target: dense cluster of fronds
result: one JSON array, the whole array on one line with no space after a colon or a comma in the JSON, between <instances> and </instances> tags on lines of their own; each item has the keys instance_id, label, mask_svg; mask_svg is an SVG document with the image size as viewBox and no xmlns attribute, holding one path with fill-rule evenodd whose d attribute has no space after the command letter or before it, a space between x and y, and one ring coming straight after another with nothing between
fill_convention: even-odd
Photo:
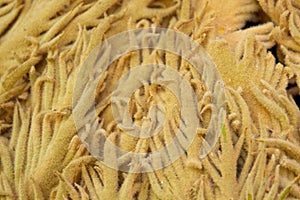
<instances>
[{"instance_id":1,"label":"dense cluster of fronds","mask_svg":"<svg viewBox=\"0 0 300 200\"><path fill-rule=\"evenodd\" d=\"M300 199L300 113L291 93L295 96L299 95L300 76L300 3L296 0L160 0L36 0L32 1L2 0L0 6L0 199L157 199ZM121 76L134 66L147 63L165 64L177 70L192 86L197 96L200 127L192 144L182 156L171 165L157 171L139 174L122 172L108 167L91 156L78 136L73 117L72 103L73 91L78 72L91 51L105 39L117 33L139 27L159 27L170 28L186 34L203 46L215 62L225 84L226 89L227 115L220 139L212 153L203 159L199 159L199 152L209 124L212 110L211 95L206 89L205 85L186 61L168 52L144 50L125 55L112 63L99 82L95 104L101 127L93 137L97 138L97 134L104 134L109 140L127 151L140 152L148 152L163 148L175 135L180 119L178 104L175 97L171 92L156 85L146 85L138 90L132 95L130 113L137 124L148 114L149 106L154 103L165 106L167 122L158 136L146 140L128 137L117 127L110 110L111 103L108 97ZM83 97L75 107L84 115L90 110ZM105 157L113 160L115 153L94 143L94 148L103 148ZM286 91L290 80L297 80L292 93ZM91 130L95 128L93 124L86 124L80 131ZM258 25L251 27L246 26L249 21Z\"/></svg>"}]
</instances>

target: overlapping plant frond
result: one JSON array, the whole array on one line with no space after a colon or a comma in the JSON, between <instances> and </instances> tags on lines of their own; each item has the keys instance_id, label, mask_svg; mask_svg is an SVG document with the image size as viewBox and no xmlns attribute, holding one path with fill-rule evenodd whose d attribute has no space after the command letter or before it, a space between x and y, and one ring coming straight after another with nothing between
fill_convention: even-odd
<instances>
[{"instance_id":1,"label":"overlapping plant frond","mask_svg":"<svg viewBox=\"0 0 300 200\"><path fill-rule=\"evenodd\" d=\"M216 63L225 83L229 86L236 90L241 90L241 93L247 104L251 109L251 114L257 125L258 123L258 113L268 125L270 129L279 131L289 129L290 125L295 128L298 126L297 117L297 107L292 103L287 104L286 102L293 101L286 93L285 89L287 86L289 78L291 78L293 74L291 70L279 63L276 63L274 56L263 47L260 43L255 41L253 35L246 36L245 42L241 41L235 52L231 50L225 41L216 41L211 44L208 50Z\"/></svg>"},{"instance_id":2,"label":"overlapping plant frond","mask_svg":"<svg viewBox=\"0 0 300 200\"><path fill-rule=\"evenodd\" d=\"M300 3L296 0L253 0L231 1L185 0L176 1L170 0L103 0L33 1L3 0L0 5L0 199L94 199L267 199L300 199L300 129L300 116L299 109L293 99L286 91L290 79L295 75L300 86L300 50L299 46L300 42ZM176 97L169 91L157 85L145 85L136 91L131 98L129 112L136 123L140 125L148 117L150 105L166 106L166 122L160 133L149 139L133 138L123 133L116 125L111 110L110 94L121 76L136 66L147 63L164 64L178 71L191 85L197 96L200 126L193 142L182 156L173 163L162 169L146 173L127 173L113 169L96 160L88 151L85 144L79 138L87 132L94 132L94 135L85 137L94 145L89 151L103 150L104 159L113 159L116 155L108 145L97 143L99 134L104 134L108 140L125 150L140 153L160 150L174 138L179 127L180 111ZM159 27L170 28L187 35L205 47L216 64L226 87L227 116L220 139L212 153L203 159L199 159L199 153L209 125L212 111L212 96L201 79L188 62L169 52L146 50L139 52L130 52L112 63L98 83L95 105L100 124L100 128L92 124L86 124L77 131L73 118L72 101L74 85L79 71L90 52L105 39L117 33L139 27ZM90 105L82 97L76 106L76 111L80 111L84 117L90 110ZM243 29L244 25L249 21L260 22L257 14L263 11L270 17L264 19L261 25ZM131 166L125 158L123 163L112 163L127 166L138 171L143 167L151 167L140 163ZM267 50L276 44L281 48L276 55Z\"/></svg>"},{"instance_id":3,"label":"overlapping plant frond","mask_svg":"<svg viewBox=\"0 0 300 200\"><path fill-rule=\"evenodd\" d=\"M288 68L279 64L275 64L275 58L260 44L254 41L254 35L249 35L244 41L240 41L240 46L234 53L225 41L217 41L211 44L210 52L217 64L224 80L228 87L227 95L228 107L228 117L227 122L224 128L220 144L216 151L203 161L199 167L207 175L203 176L202 184L216 184L217 188L213 189L203 186L200 199L276 199L281 199L287 196L291 198L299 198L297 191L299 175L295 170L299 169L298 156L290 154L299 144L299 111L297 106L287 94L285 90L287 86L289 78L293 75ZM285 165L293 166L294 172L290 172ZM294 149L289 152L284 153L288 149ZM224 57L220 58L220 51ZM289 188L293 188L292 193ZM287 153L289 158L285 157Z\"/></svg>"},{"instance_id":4,"label":"overlapping plant frond","mask_svg":"<svg viewBox=\"0 0 300 200\"><path fill-rule=\"evenodd\" d=\"M298 87L300 84L300 62L299 57L300 53L300 31L299 33L300 27L300 5L298 1L294 0L291 1L281 0L276 1L272 0L259 0L260 4L264 10L270 17L276 26L272 32L272 36L276 41L279 45L280 49L279 56L286 65L293 69L296 76Z\"/></svg>"},{"instance_id":5,"label":"overlapping plant frond","mask_svg":"<svg viewBox=\"0 0 300 200\"><path fill-rule=\"evenodd\" d=\"M25 75L29 72L31 66L38 65L40 69L44 64L40 64L45 58L47 52L51 47L55 47L59 49L74 42L78 34L78 24L99 33L100 34L91 40L90 51L97 45L105 32L108 36L128 29L128 19L135 25L138 21L148 18L158 23L177 9L180 4L170 5L162 3L159 8L149 8L151 1L125 1L120 5L115 1L104 2L100 1L83 2L83 1L26 1L22 3L17 1L22 8L20 15L6 30L6 34L1 37L0 48L1 55L0 60L0 73L1 77L0 86L0 104L6 102L12 98L22 94L28 87L28 80L23 80ZM46 13L43 8L48 8ZM3 9L6 7L4 2ZM38 11L33 13L32 10ZM135 15L131 16L134 11Z\"/></svg>"},{"instance_id":6,"label":"overlapping plant frond","mask_svg":"<svg viewBox=\"0 0 300 200\"><path fill-rule=\"evenodd\" d=\"M9 160L2 160L1 167L10 166L9 171L5 171L2 175L7 180L5 184L12 193L8 194L12 199L16 198L33 199L46 198L50 193L51 189L59 182L55 174L60 171L69 164L72 159L74 163L77 158L83 160L95 160L90 157L83 157L87 152L78 144L76 145L69 144L76 131L71 115L71 104L72 96L69 96L73 89L73 84L77 69L80 64L80 59L83 43L83 38L77 41L74 49L71 48L60 53L55 49L47 51L46 68L41 72L41 76L34 66L31 67L29 74L30 94L24 102L16 103L13 116L13 126L9 142L5 142L6 138L2 138ZM1 188L2 190L7 191L7 188Z\"/></svg>"},{"instance_id":7,"label":"overlapping plant frond","mask_svg":"<svg viewBox=\"0 0 300 200\"><path fill-rule=\"evenodd\" d=\"M148 109L152 105L163 106L166 116L166 121L163 128L157 134L150 138L136 138L126 134L118 128L113 120L110 98L111 93L121 76L137 66L148 64L162 64L167 65L176 70L188 81L192 84L199 102L198 108L201 114L201 120L199 121L204 130L199 130L199 134L194 139L192 146L187 150L186 155L181 157L171 165L159 170L139 175L121 172L111 169L107 172L107 167L104 167L103 174L110 174L111 180L115 177L119 184L109 188L111 196L106 196L115 199L132 199L135 195L139 199L180 199L185 198L192 184L196 178L195 174L200 174L193 169L187 168L185 164L187 157L198 157L201 145L201 140L210 121L209 117L212 108L210 96L195 70L189 63L173 53L146 49L141 52L133 52L123 56L109 68L101 80L99 95L96 98L99 103L97 107L97 112L99 112L99 118L103 119L102 130L107 138L116 145L125 150L132 151L137 153L158 151L171 142L179 129L180 117L180 111L176 96L166 89L156 85L145 85L136 91L132 96L129 112L135 123L141 126L151 113ZM97 130L93 131L94 135L84 135L86 131L83 129L80 133L86 139L88 144L95 144L88 147L93 152L103 152L103 160L110 159L117 153L107 145L101 141L97 142ZM126 165L130 166L131 163L124 159L124 163L115 163L115 165ZM84 113L90 111L89 106L79 110ZM93 123L84 128L89 129L94 129ZM188 176L183 175L190 170L192 173ZM85 106L86 104L83 100L79 105ZM141 165L131 167L152 167ZM109 81L110 85L104 84ZM127 192L129 186L131 191ZM127 86L125 86L124 90L127 90ZM81 88L84 90L89 88ZM126 178L119 178L121 176ZM104 190L106 186L104 183Z\"/></svg>"},{"instance_id":8,"label":"overlapping plant frond","mask_svg":"<svg viewBox=\"0 0 300 200\"><path fill-rule=\"evenodd\" d=\"M282 133L272 132L270 137L270 131L262 122L262 118L258 127L251 121L250 111L246 103L239 92L229 88L227 95L232 103L239 102L239 108L236 108L236 112L229 115L221 136L220 145L216 147L216 151L202 161L198 163L199 170L203 171L202 182L202 186L199 190L198 199L268 199L284 199L284 197L299 199L299 195L297 192L299 176L298 172L296 171L299 167L297 155L287 159L284 152L278 149L293 149L290 147L297 147L299 142L285 142L285 136L282 136ZM241 122L236 118L238 111L239 119L245 121L244 129L236 129L236 124ZM287 130L286 135L290 133L291 139L293 130ZM287 170L289 167L295 171ZM209 187L214 184L216 187ZM274 137L278 139L270 139ZM292 192L289 188L293 188ZM289 151L288 154L294 151Z\"/></svg>"},{"instance_id":9,"label":"overlapping plant frond","mask_svg":"<svg viewBox=\"0 0 300 200\"><path fill-rule=\"evenodd\" d=\"M202 5L206 3L208 4L207 9L212 11L216 18L214 26L214 35L216 36L228 33L233 32L240 29L245 25L247 21L255 20L256 17L255 14L259 9L259 7L256 1L251 0L233 1L235 0L227 1L219 1L215 0L211 1L201 0L196 2L198 9ZM241 9L235 9L239 7Z\"/></svg>"}]
</instances>

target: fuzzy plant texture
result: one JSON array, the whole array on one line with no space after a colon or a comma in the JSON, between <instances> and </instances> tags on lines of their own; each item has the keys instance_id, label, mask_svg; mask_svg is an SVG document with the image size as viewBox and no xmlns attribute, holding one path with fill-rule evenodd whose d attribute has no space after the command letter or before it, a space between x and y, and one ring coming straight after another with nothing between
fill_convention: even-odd
<instances>
[{"instance_id":1,"label":"fuzzy plant texture","mask_svg":"<svg viewBox=\"0 0 300 200\"><path fill-rule=\"evenodd\" d=\"M300 120L299 103L300 69L300 0L0 0L0 200L84 199L123 200L173 199L184 200L236 199L261 200L300 199ZM213 107L211 94L189 64L172 53L146 49L124 55L111 64L100 80L96 92L95 105L101 128L95 131L94 138L100 133L105 135L111 142L128 151L139 152L150 152L164 147L173 137L179 126L180 112L175 96L169 91L156 85L144 85L131 96L129 112L138 125L147 114L149 108L154 102L165 106L167 123L156 137L144 139L131 138L118 128L110 110L111 104L109 96L121 76L136 65L148 63L163 63L178 71L192 86L197 96L200 126L193 142L182 156L170 165L162 169L146 173L127 173L110 168L92 156L80 139L73 120L72 99L75 82L79 71L90 52L107 38L121 32L142 27L158 27L171 29L187 35L204 47L216 65L225 85L226 101L226 117L219 140L212 152L201 160L198 155L208 128ZM78 102L77 108L84 116L89 110L84 98ZM113 159L114 153L104 147L104 158ZM93 124L86 124L80 131L93 130Z\"/></svg>"}]
</instances>

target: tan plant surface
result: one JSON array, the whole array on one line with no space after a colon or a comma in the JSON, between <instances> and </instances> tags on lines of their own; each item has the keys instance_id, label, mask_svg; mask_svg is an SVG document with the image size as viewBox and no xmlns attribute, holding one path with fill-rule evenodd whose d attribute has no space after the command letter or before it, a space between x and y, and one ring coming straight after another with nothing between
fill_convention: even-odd
<instances>
[{"instance_id":1,"label":"tan plant surface","mask_svg":"<svg viewBox=\"0 0 300 200\"><path fill-rule=\"evenodd\" d=\"M300 111L295 101L300 95L300 2L296 0L119 0L0 0L0 200L29 199L94 199L222 199L300 199ZM150 106L154 104L165 106L166 122L159 134L149 139L130 137L118 128L111 112L110 95L121 76L136 66L147 63L164 64L175 70L190 83L196 94L200 125L192 144L180 158L166 168L146 173L127 173L110 168L92 156L78 135L92 130L95 134L86 137L92 144L94 149L103 149L104 159L114 160L115 154L108 145L95 142L100 134L104 134L111 142L128 151L137 152L151 152L162 148L171 141L179 128L181 117L177 99L171 92L157 85L144 85L131 96L129 112L137 125L148 117ZM168 28L186 34L204 47L215 63L224 82L226 93L226 118L217 145L207 157L200 159L199 154L209 125L213 107L211 94L199 76L187 61L169 52L145 49L138 52L131 52L122 56L112 63L100 79L96 92L95 105L101 128L96 129L96 124L86 124L78 130L73 119L75 110L84 116L89 114L90 105L83 96L73 110L72 101L75 83L87 57L95 47L111 36L121 32L142 27L155 27ZM142 165L132 165L138 169Z\"/></svg>"}]
</instances>

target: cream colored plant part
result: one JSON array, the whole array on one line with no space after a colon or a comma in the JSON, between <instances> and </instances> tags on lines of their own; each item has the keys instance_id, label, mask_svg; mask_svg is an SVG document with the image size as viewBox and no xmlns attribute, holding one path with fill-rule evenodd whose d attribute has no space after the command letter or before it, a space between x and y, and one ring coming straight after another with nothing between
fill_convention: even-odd
<instances>
[{"instance_id":1,"label":"cream colored plant part","mask_svg":"<svg viewBox=\"0 0 300 200\"><path fill-rule=\"evenodd\" d=\"M9 156L9 160L1 160L2 166L10 166L9 171L1 171L2 179L5 187L0 190L11 191L7 198L10 199L20 198L25 199L47 199L50 193L52 188L58 184L58 179L55 174L59 172L73 160L79 157L83 161L90 162L95 159L88 156L84 157L86 153L85 149L80 147L80 143L69 143L76 132L71 115L69 103L71 103L71 99L68 94L72 90L74 77L76 74L76 68L80 63L80 57L83 43L82 39L77 41L75 47L79 46L76 51L72 49L67 50L58 55L58 51L54 50L49 50L47 58L46 69L39 77L34 67L31 68L29 77L31 88L30 95L26 102L16 104L14 111L14 121L10 141L5 143L6 139L2 137L3 142L2 145L5 145L6 152ZM66 105L59 103L64 101ZM55 62L59 57L58 64ZM73 60L75 54L77 59ZM33 106L25 106L29 104Z\"/></svg>"},{"instance_id":2,"label":"cream colored plant part","mask_svg":"<svg viewBox=\"0 0 300 200\"><path fill-rule=\"evenodd\" d=\"M299 82L299 4L297 0L280 0L204 1L184 0L175 2L171 0L154 1L148 0L92 1L51 1L43 0L31 1L5 0L0 2L0 84L0 199L122 199L275 199L300 199L299 176L300 172L299 147L299 109L291 97L285 91L289 78L296 74ZM143 27L168 27L187 34L204 46L213 58L227 86L226 92L227 104L227 119L222 131L220 140L215 150L205 160L199 160L198 153L210 119L211 105L211 96L198 78L194 77L187 63L181 61L172 54L166 54L166 59L162 59L159 51L152 55L145 51L142 55L130 54L115 62L107 73L107 80L100 82L96 104L102 127L99 131L106 133L110 140L126 149L136 151L145 151L150 148L155 149L163 146L162 141L169 140L178 126L178 118L170 119L170 123L165 128L165 134L152 141L134 140L121 134L114 123L106 123L112 119L111 114L106 110L109 103L101 91L116 81L112 73L120 74L122 69L140 61L163 62L175 67L190 81L197 92L202 128L198 130L197 137L185 155L167 168L150 173L140 174L129 174L111 169L91 157L79 139L72 118L72 92L77 71L89 52L105 38L124 30ZM131 112L138 122L143 117L152 100L161 102L169 100L176 105L176 101L169 92L154 86L139 89L132 98ZM269 16L258 26L241 30L248 20L258 22L256 12L262 13L262 9ZM284 66L275 60L274 56L266 50L275 44L279 45L281 49L277 56ZM92 129L94 125L87 125L85 129ZM111 156L108 148L106 155ZM174 111L178 116L178 111L175 107Z\"/></svg>"},{"instance_id":3,"label":"cream colored plant part","mask_svg":"<svg viewBox=\"0 0 300 200\"><path fill-rule=\"evenodd\" d=\"M130 193L123 193L123 185L119 187L113 188L115 197L122 199L131 198L142 195L149 194L151 198L161 198L168 199L185 198L193 181L194 176L185 177L183 174L187 171L184 164L187 157L198 158L200 152L201 144L205 135L205 131L210 121L210 114L212 107L210 92L207 92L204 84L195 69L186 61L174 54L160 50L152 50L146 49L140 52L131 52L123 56L117 61L112 64L105 74L104 79L100 78L104 85L99 85L99 96L96 96L96 101L100 102L96 108L99 113L99 117L103 124L101 132L94 129L95 134L84 136L85 130L82 131L82 135L86 138L88 143L91 144L97 140L98 134L105 134L108 139L116 145L125 150L132 151L137 153L148 152L153 152L162 149L167 144L174 140L175 135L179 128L180 118L180 111L176 96L166 89L158 85L146 85L137 90L132 96L129 112L136 124L140 124L147 116L150 106L154 104L161 105L165 108L166 116L166 121L162 130L156 135L148 139L131 137L119 129L114 121L111 109L111 102L110 95L121 76L133 68L140 65L152 63L155 64L166 64L173 69L177 71L191 84L195 91L197 97L200 114L200 123L202 128L197 136L194 140L192 146L186 150L186 155L184 155L173 164L162 169L149 173L142 174L144 180L149 179L149 186L144 188L144 181L136 186L143 189L143 191L136 190ZM99 147L99 142L89 149L97 151L104 149L103 154L104 160L108 158L112 162L117 162L116 152L110 146L108 142ZM89 107L83 100L81 104L82 108L82 113L89 112ZM127 177L134 177L131 173L117 172ZM87 131L95 128L94 124L90 124L86 126ZM125 166L128 162L125 156L124 163L118 163ZM178 192L184 188L184 193ZM223 102L221 94L219 98ZM141 166L130 166L133 167L142 167L142 163ZM126 198L122 197L127 194ZM108 86L107 82L111 83Z\"/></svg>"},{"instance_id":4,"label":"cream colored plant part","mask_svg":"<svg viewBox=\"0 0 300 200\"><path fill-rule=\"evenodd\" d=\"M285 89L288 83L288 79L292 74L288 68L284 67L280 64L275 65L274 57L264 49L262 45L255 41L253 35L249 35L246 39L240 42L240 46L234 54L229 45L224 41L216 41L211 43L208 49L217 64L224 81L227 85L228 91L226 96L228 101L228 120L224 128L219 149L201 162L191 161L197 163L198 168L205 173L199 181L201 185L199 199L279 199L283 199L288 196L292 198L299 198L298 187L299 187L297 169L299 169L298 156L294 153L298 151L299 141L299 110L293 101L287 95ZM207 182L211 184L215 183L217 187L213 188L206 186ZM271 176L275 172L275 177ZM279 117L281 112L283 116ZM286 149L294 149L289 151Z\"/></svg>"},{"instance_id":5,"label":"cream colored plant part","mask_svg":"<svg viewBox=\"0 0 300 200\"><path fill-rule=\"evenodd\" d=\"M203 5L207 4L206 12L213 12L215 18L214 25L214 29L211 37L221 36L225 34L231 33L240 29L245 25L247 21L255 21L256 16L255 14L259 9L258 3L254 0L243 0L239 1L231 0L228 1L224 0L210 0L212 1L204 0L196 1L195 0L196 8L201 8Z\"/></svg>"},{"instance_id":6,"label":"cream colored plant part","mask_svg":"<svg viewBox=\"0 0 300 200\"><path fill-rule=\"evenodd\" d=\"M8 86L3 90L12 95L8 97L5 93L1 103L5 102L22 92L25 88L20 89L18 94L14 89L14 84L19 84L17 80L29 72L28 83L25 76L24 84L30 86L30 93L29 97L14 106L13 126L9 141L5 138L1 136L2 141L1 166L1 195L9 199L19 198L30 199L48 199L49 195L61 200L66 193L64 184L62 190L59 185L57 191L52 189L61 181L73 180L71 170L75 175L78 171L77 163L89 163L96 159L86 155L86 151L76 137L73 138L76 132L73 122L70 107L72 99L73 82L80 64L96 44L100 43L103 38L103 34L109 27L111 21L107 20L100 23L91 31L82 31L76 27L79 31L78 38L71 46L59 49L52 42L44 48L41 44L40 38L35 39L31 39L36 51L40 52L40 49L48 49L44 53L47 57L41 69L37 63L45 58L41 56L35 58L33 53L30 57L28 62L18 68L13 72L1 77L3 85ZM111 187L112 183L118 186L118 181L114 182L111 176L107 176L111 170L109 168L105 174L107 183L104 192L105 196L116 195ZM126 194L129 188L123 192L121 194ZM167 11L162 15L168 15ZM105 20L111 18L105 16ZM116 170L113 174L119 174ZM149 12L151 16L151 8ZM127 25L123 27L127 29Z\"/></svg>"},{"instance_id":7,"label":"cream colored plant part","mask_svg":"<svg viewBox=\"0 0 300 200\"><path fill-rule=\"evenodd\" d=\"M1 22L10 24L2 28L5 30L0 39L0 50L1 54L0 63L0 106L1 104L0 114L5 113L8 119L5 123L11 123L12 111L11 107L7 107L7 102L18 96L25 100L27 96L22 93L30 87L28 77L28 73L32 66L37 66L38 72L43 71L45 59L48 51L53 48L63 48L67 43L63 42L63 35L68 35L67 37L72 44L78 34L78 24L87 25L88 18L93 21L87 13L91 14L95 18L99 17L94 13L101 15L110 7L116 3L111 1L106 5L94 2L86 3L84 6L81 1L17 1L4 1L0 9L4 10L10 5L18 5L22 8L17 18L12 21L6 21L11 12L3 13L3 18ZM112 22L120 18L122 12L116 16L112 15L108 17L104 17L92 27L98 27L98 32L100 28L102 33L106 32ZM99 38L103 35L99 31ZM95 38L95 42L100 41Z\"/></svg>"},{"instance_id":8,"label":"cream colored plant part","mask_svg":"<svg viewBox=\"0 0 300 200\"><path fill-rule=\"evenodd\" d=\"M108 31L108 36L128 29L128 19L135 23L145 18L156 18L155 22L159 23L165 17L173 13L179 6L179 2L168 7L163 3L156 8L149 8L151 1L125 1L119 5L117 0L111 1L58 1L25 1L24 3L16 2L25 8L21 10L19 17L8 26L4 28L6 32L1 38L0 47L1 56L0 61L1 66L0 71L1 78L0 85L0 104L20 94L27 86L26 81L21 81L24 75L29 72L30 67L39 63L44 59L49 47L54 46L58 48L62 48L66 45L71 44L75 41L78 31L78 24L86 27L90 29L98 27L103 33L99 32L99 38L104 33ZM97 40L94 40L92 46L98 45ZM122 20L115 25L113 25L117 20ZM7 7L3 5L3 10ZM46 12L43 8L47 8Z\"/></svg>"},{"instance_id":9,"label":"cream colored plant part","mask_svg":"<svg viewBox=\"0 0 300 200\"><path fill-rule=\"evenodd\" d=\"M295 0L280 0L276 1L272 0L258 0L263 9L268 15L276 26L272 33L273 37L279 45L280 49L278 55L286 65L290 67L294 72L296 76L298 87L300 84L300 58L299 60L300 50L300 6L299 1Z\"/></svg>"},{"instance_id":10,"label":"cream colored plant part","mask_svg":"<svg viewBox=\"0 0 300 200\"><path fill-rule=\"evenodd\" d=\"M240 92L250 108L251 114L255 123L258 124L258 115L263 116L265 123L269 125L268 128L279 131L289 129L292 125L295 129L298 125L297 120L297 111L296 107L290 107L285 102L291 101L285 91L289 79L293 74L289 68L284 66L280 63L276 64L275 59L271 53L266 51L265 47L263 45L256 41L253 35L249 35L243 40L239 44L234 53L224 39L220 40L212 41L208 48L208 51L216 63L225 84ZM274 93L272 92L277 90L279 93ZM274 100L268 100L268 98L272 99Z\"/></svg>"}]
</instances>

